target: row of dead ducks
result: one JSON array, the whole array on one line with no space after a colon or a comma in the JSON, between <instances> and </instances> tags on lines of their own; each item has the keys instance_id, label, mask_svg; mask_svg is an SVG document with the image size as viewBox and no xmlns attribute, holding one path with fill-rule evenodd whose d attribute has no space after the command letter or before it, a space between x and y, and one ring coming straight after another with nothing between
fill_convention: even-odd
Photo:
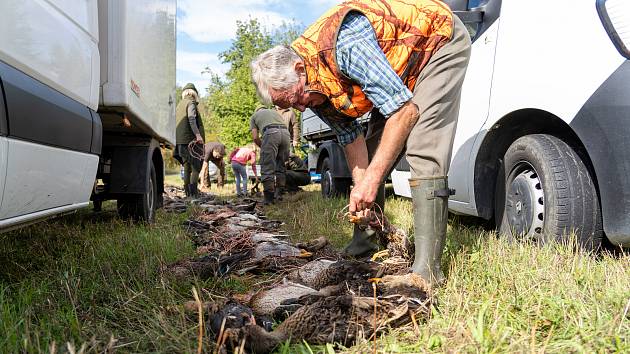
<instances>
[{"instance_id":1,"label":"row of dead ducks","mask_svg":"<svg viewBox=\"0 0 630 354\"><path fill-rule=\"evenodd\" d=\"M414 318L422 318L428 315L429 298L424 281L413 274L401 275L394 263L352 260L345 259L329 245L324 236L307 243L293 245L285 240L286 236L278 234L279 222L268 220L256 207L256 201L247 199L228 202L207 198L197 202L200 213L185 222L202 256L173 263L165 268L165 272L179 278L195 276L202 278L218 277L233 273L241 274L250 273L263 275L278 274L275 285L252 293L204 305L208 326L221 344L219 352L230 352L244 342L248 351L254 353L267 353L286 340L297 342L304 340L313 344L336 343L347 346L393 327L408 323ZM390 260L400 258L406 250L405 236L390 232L382 235L390 253ZM181 210L182 199L172 198L164 204L172 206L172 212ZM236 239L236 245L227 251L226 244L234 244ZM186 307L197 308L192 303ZM274 322L280 324L272 328Z\"/></svg>"}]
</instances>

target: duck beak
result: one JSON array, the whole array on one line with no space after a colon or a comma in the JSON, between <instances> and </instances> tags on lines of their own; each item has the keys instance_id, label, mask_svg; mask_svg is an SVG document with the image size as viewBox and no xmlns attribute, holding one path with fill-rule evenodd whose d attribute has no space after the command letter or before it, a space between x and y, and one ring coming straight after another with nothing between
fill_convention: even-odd
<instances>
[{"instance_id":1,"label":"duck beak","mask_svg":"<svg viewBox=\"0 0 630 354\"><path fill-rule=\"evenodd\" d=\"M300 249L300 255L297 257L302 258L308 258L313 256L314 255L310 252L306 251L302 249Z\"/></svg>"},{"instance_id":2,"label":"duck beak","mask_svg":"<svg viewBox=\"0 0 630 354\"><path fill-rule=\"evenodd\" d=\"M384 258L389 256L389 250L386 249L375 253L371 258L372 261L375 261L380 258Z\"/></svg>"},{"instance_id":3,"label":"duck beak","mask_svg":"<svg viewBox=\"0 0 630 354\"><path fill-rule=\"evenodd\" d=\"M376 277L374 278L370 278L369 277L368 282L376 284L380 283L382 280L382 278L378 278Z\"/></svg>"}]
</instances>

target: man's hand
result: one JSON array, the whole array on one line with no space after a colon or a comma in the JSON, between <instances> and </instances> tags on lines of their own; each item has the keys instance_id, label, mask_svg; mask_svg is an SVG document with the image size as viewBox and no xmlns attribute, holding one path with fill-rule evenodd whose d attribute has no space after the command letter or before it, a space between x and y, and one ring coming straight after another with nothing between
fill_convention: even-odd
<instances>
[{"instance_id":1,"label":"man's hand","mask_svg":"<svg viewBox=\"0 0 630 354\"><path fill-rule=\"evenodd\" d=\"M293 147L297 148L299 146L299 142L297 141L293 141L292 146L293 144Z\"/></svg>"},{"instance_id":2,"label":"man's hand","mask_svg":"<svg viewBox=\"0 0 630 354\"><path fill-rule=\"evenodd\" d=\"M368 214L368 212L375 200L377 195L380 184L379 180L373 180L369 177L365 177L358 183L354 186L350 194L349 211L352 215L357 214L360 216L364 216Z\"/></svg>"},{"instance_id":3,"label":"man's hand","mask_svg":"<svg viewBox=\"0 0 630 354\"><path fill-rule=\"evenodd\" d=\"M203 139L201 135L200 134L196 134L195 142L198 143L203 143Z\"/></svg>"}]
</instances>

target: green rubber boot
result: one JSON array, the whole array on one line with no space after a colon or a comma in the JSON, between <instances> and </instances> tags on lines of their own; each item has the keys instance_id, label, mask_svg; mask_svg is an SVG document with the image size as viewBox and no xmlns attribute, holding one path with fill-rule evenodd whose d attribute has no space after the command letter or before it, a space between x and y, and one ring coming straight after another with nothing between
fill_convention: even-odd
<instances>
[{"instance_id":1,"label":"green rubber boot","mask_svg":"<svg viewBox=\"0 0 630 354\"><path fill-rule=\"evenodd\" d=\"M447 177L433 177L429 178L409 179L413 204L415 257L411 270L419 275L432 286L443 283L445 278L441 268L441 259L445 241L448 215L448 197L453 193L448 188Z\"/></svg>"},{"instance_id":2,"label":"green rubber boot","mask_svg":"<svg viewBox=\"0 0 630 354\"><path fill-rule=\"evenodd\" d=\"M378 251L379 247L376 238L376 230L357 225L354 225L353 236L351 241L344 249L342 253L356 257L370 254ZM384 211L385 190L384 185L380 186L375 202L380 208L376 207L376 212Z\"/></svg>"},{"instance_id":3,"label":"green rubber boot","mask_svg":"<svg viewBox=\"0 0 630 354\"><path fill-rule=\"evenodd\" d=\"M270 191L264 190L266 191L263 191L264 200L263 201L263 205L269 205L274 204L274 191Z\"/></svg>"},{"instance_id":4,"label":"green rubber boot","mask_svg":"<svg viewBox=\"0 0 630 354\"><path fill-rule=\"evenodd\" d=\"M195 184L191 183L188 187L189 189L189 193L191 198L197 198L199 197L199 193L196 182Z\"/></svg>"}]
</instances>

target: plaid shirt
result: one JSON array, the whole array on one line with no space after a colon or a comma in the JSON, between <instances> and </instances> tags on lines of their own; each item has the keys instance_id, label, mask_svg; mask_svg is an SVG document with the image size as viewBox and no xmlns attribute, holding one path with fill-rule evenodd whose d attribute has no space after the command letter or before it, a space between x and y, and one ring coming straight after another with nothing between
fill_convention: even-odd
<instances>
[{"instance_id":1,"label":"plaid shirt","mask_svg":"<svg viewBox=\"0 0 630 354\"><path fill-rule=\"evenodd\" d=\"M350 12L343 21L338 36L336 50L336 56L339 70L360 85L363 92L384 117L388 118L405 103L412 98L412 94L393 69L378 44L373 27L365 16L356 12ZM337 135L339 143L344 146L353 142L363 131L358 119L348 123L341 123L333 122L321 117Z\"/></svg>"}]
</instances>

